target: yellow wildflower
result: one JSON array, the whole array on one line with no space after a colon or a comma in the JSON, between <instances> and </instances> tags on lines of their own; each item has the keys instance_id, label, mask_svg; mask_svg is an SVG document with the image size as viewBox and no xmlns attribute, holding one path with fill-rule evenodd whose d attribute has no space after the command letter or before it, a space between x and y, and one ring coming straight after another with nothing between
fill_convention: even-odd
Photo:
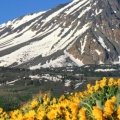
<instances>
[{"instance_id":1,"label":"yellow wildflower","mask_svg":"<svg viewBox=\"0 0 120 120\"><path fill-rule=\"evenodd\" d=\"M103 115L102 110L95 106L94 105L92 112L93 117L97 120L103 120Z\"/></svg>"},{"instance_id":2,"label":"yellow wildflower","mask_svg":"<svg viewBox=\"0 0 120 120\"><path fill-rule=\"evenodd\" d=\"M56 104L57 101L56 98L53 98L53 104Z\"/></svg>"},{"instance_id":3,"label":"yellow wildflower","mask_svg":"<svg viewBox=\"0 0 120 120\"><path fill-rule=\"evenodd\" d=\"M86 109L85 108L81 108L79 112L80 120L87 120L86 115Z\"/></svg>"},{"instance_id":4,"label":"yellow wildflower","mask_svg":"<svg viewBox=\"0 0 120 120\"><path fill-rule=\"evenodd\" d=\"M119 87L120 85L120 77L117 82L118 84Z\"/></svg>"},{"instance_id":5,"label":"yellow wildflower","mask_svg":"<svg viewBox=\"0 0 120 120\"><path fill-rule=\"evenodd\" d=\"M52 120L53 119L57 118L57 114L56 110L52 110L48 112L47 115L48 119Z\"/></svg>"},{"instance_id":6,"label":"yellow wildflower","mask_svg":"<svg viewBox=\"0 0 120 120\"><path fill-rule=\"evenodd\" d=\"M94 90L97 91L99 89L100 85L98 84L97 83L94 87Z\"/></svg>"},{"instance_id":7,"label":"yellow wildflower","mask_svg":"<svg viewBox=\"0 0 120 120\"><path fill-rule=\"evenodd\" d=\"M111 99L109 101L108 99L105 103L104 110L104 116L107 117L112 115L114 111L114 105ZM113 97L113 99L114 99L114 98Z\"/></svg>"},{"instance_id":8,"label":"yellow wildflower","mask_svg":"<svg viewBox=\"0 0 120 120\"><path fill-rule=\"evenodd\" d=\"M3 111L2 107L1 109L0 107L0 113L4 112Z\"/></svg>"},{"instance_id":9,"label":"yellow wildflower","mask_svg":"<svg viewBox=\"0 0 120 120\"><path fill-rule=\"evenodd\" d=\"M114 79L112 78L110 78L108 84L108 86L110 86L114 85Z\"/></svg>"},{"instance_id":10,"label":"yellow wildflower","mask_svg":"<svg viewBox=\"0 0 120 120\"><path fill-rule=\"evenodd\" d=\"M111 99L111 100L114 104L117 100L117 99L114 95Z\"/></svg>"},{"instance_id":11,"label":"yellow wildflower","mask_svg":"<svg viewBox=\"0 0 120 120\"><path fill-rule=\"evenodd\" d=\"M90 89L91 85L89 84L87 84L87 88Z\"/></svg>"},{"instance_id":12,"label":"yellow wildflower","mask_svg":"<svg viewBox=\"0 0 120 120\"><path fill-rule=\"evenodd\" d=\"M36 115L36 119L39 120L45 120L46 116L46 115L45 111L39 111Z\"/></svg>"},{"instance_id":13,"label":"yellow wildflower","mask_svg":"<svg viewBox=\"0 0 120 120\"><path fill-rule=\"evenodd\" d=\"M27 113L25 113L24 118L26 120L34 120L36 114L34 110L31 110Z\"/></svg>"},{"instance_id":14,"label":"yellow wildflower","mask_svg":"<svg viewBox=\"0 0 120 120\"><path fill-rule=\"evenodd\" d=\"M100 81L100 87L102 88L107 85L106 84L107 79L106 78L102 78L104 79Z\"/></svg>"},{"instance_id":15,"label":"yellow wildflower","mask_svg":"<svg viewBox=\"0 0 120 120\"><path fill-rule=\"evenodd\" d=\"M30 108L34 108L38 105L38 101L35 99L31 102L30 107Z\"/></svg>"},{"instance_id":16,"label":"yellow wildflower","mask_svg":"<svg viewBox=\"0 0 120 120\"><path fill-rule=\"evenodd\" d=\"M119 118L120 120L120 105L117 110L117 118Z\"/></svg>"}]
</instances>

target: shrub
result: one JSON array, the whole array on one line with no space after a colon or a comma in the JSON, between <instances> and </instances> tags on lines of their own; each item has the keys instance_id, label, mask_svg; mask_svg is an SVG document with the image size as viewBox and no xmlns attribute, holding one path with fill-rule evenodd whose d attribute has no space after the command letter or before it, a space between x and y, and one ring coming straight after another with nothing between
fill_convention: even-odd
<instances>
[{"instance_id":1,"label":"shrub","mask_svg":"<svg viewBox=\"0 0 120 120\"><path fill-rule=\"evenodd\" d=\"M46 94L42 96L35 98L30 102L19 109L17 110L11 111L8 113L4 112L2 108L0 108L0 120L119 120L120 118L120 79L116 80L115 80L112 78L111 77L108 81L105 77L101 80L96 82L94 86L91 86L89 83L87 86L87 90L80 92L71 93L68 95L63 95L59 98L58 99L50 96L50 94Z\"/></svg>"}]
</instances>

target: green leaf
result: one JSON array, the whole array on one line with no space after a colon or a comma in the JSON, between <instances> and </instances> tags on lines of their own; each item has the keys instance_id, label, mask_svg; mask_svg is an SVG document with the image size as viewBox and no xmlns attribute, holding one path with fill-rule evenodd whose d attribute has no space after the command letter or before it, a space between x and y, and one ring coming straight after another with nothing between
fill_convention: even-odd
<instances>
[{"instance_id":1,"label":"green leaf","mask_svg":"<svg viewBox=\"0 0 120 120\"><path fill-rule=\"evenodd\" d=\"M118 92L117 96L116 94L117 100L117 109L119 107L120 103L120 93Z\"/></svg>"},{"instance_id":2,"label":"green leaf","mask_svg":"<svg viewBox=\"0 0 120 120\"><path fill-rule=\"evenodd\" d=\"M96 100L96 106L100 109L102 110L103 109L102 104L102 100Z\"/></svg>"}]
</instances>

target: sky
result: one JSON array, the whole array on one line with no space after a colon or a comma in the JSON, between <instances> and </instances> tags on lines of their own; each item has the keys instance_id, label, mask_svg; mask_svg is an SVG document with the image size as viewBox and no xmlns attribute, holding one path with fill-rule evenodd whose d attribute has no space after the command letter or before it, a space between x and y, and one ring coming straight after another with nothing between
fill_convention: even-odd
<instances>
[{"instance_id":1,"label":"sky","mask_svg":"<svg viewBox=\"0 0 120 120\"><path fill-rule=\"evenodd\" d=\"M38 12L41 11L45 11L50 9L60 4L67 3L73 0L0 0L0 24L1 24L8 21L12 20L21 16L26 15L32 13Z\"/></svg>"}]
</instances>

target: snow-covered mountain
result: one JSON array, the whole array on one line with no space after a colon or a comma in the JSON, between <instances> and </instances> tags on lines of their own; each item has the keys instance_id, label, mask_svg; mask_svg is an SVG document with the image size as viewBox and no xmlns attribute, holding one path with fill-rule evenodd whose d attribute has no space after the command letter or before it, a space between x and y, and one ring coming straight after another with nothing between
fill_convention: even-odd
<instances>
[{"instance_id":1,"label":"snow-covered mountain","mask_svg":"<svg viewBox=\"0 0 120 120\"><path fill-rule=\"evenodd\" d=\"M0 66L9 66L30 68L33 69L43 67L58 67L72 65L76 65L80 66L84 64L90 64L109 63L113 62L117 60L120 53L120 0L73 0L72 2L65 4L60 5L50 10L27 15L0 25Z\"/></svg>"}]
</instances>

